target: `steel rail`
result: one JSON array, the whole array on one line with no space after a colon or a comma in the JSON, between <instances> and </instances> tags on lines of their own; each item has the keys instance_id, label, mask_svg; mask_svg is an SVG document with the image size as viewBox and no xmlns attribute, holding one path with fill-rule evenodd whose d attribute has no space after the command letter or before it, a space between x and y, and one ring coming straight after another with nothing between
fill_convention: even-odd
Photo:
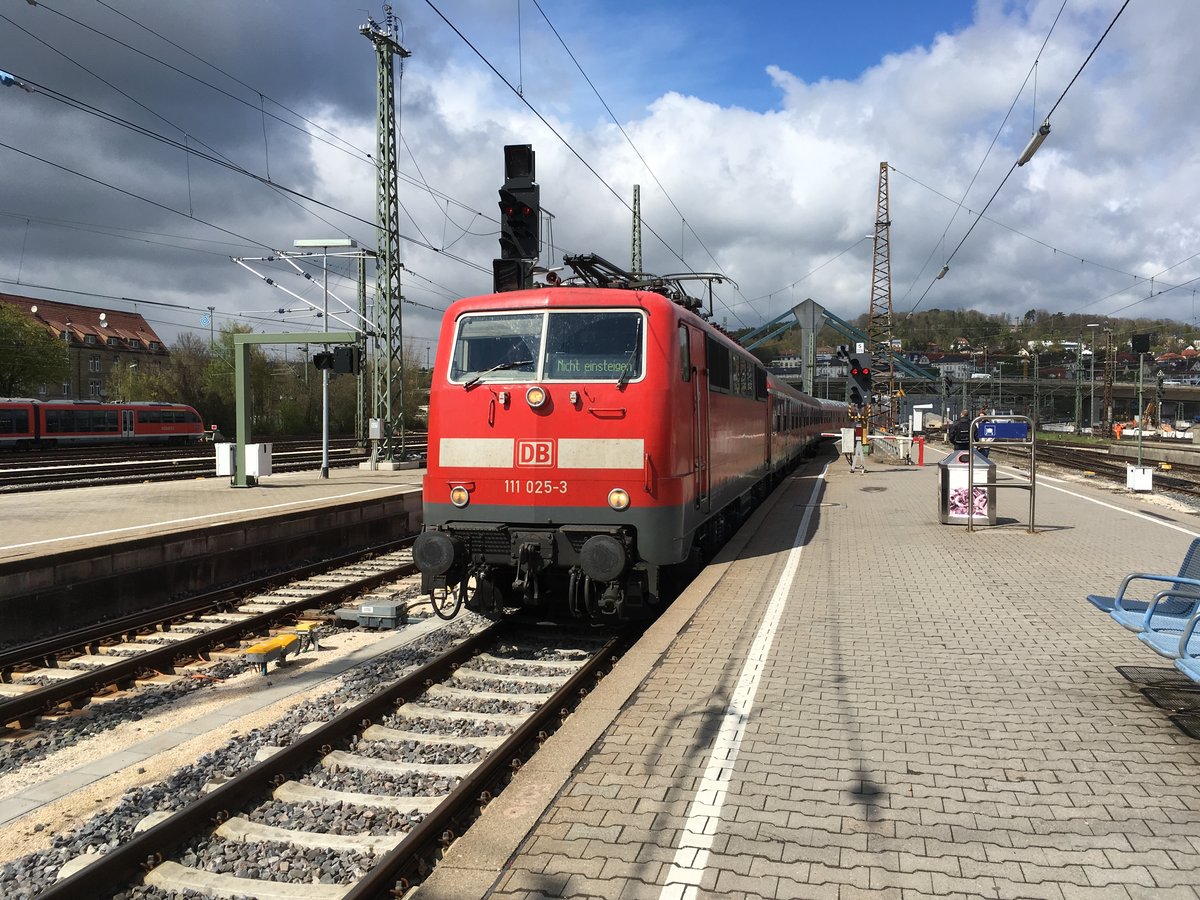
<instances>
[{"instance_id":1,"label":"steel rail","mask_svg":"<svg viewBox=\"0 0 1200 900\"><path fill-rule=\"evenodd\" d=\"M0 699L0 722L28 727L36 717L65 703L80 707L100 690L109 686L126 687L133 683L138 675L148 671L173 673L176 658L205 658L212 648L230 644L247 634L258 633L317 604L332 603L395 579L398 573L411 568L407 565L354 581L350 584L304 598L250 618L212 629L91 671L81 672L79 676L12 697ZM163 621L162 613L158 613L155 621ZM108 636L125 632L110 630ZM328 561L320 566L328 568Z\"/></svg>"},{"instance_id":2,"label":"steel rail","mask_svg":"<svg viewBox=\"0 0 1200 900\"><path fill-rule=\"evenodd\" d=\"M496 641L513 626L504 621L493 625L352 708L341 713L307 735L298 735L291 744L197 800L158 824L133 836L130 840L100 856L96 861L44 891L40 896L57 900L87 900L106 895L135 877L141 867L151 868L171 851L214 822L223 822L249 801L261 795L312 760L315 755L363 729L363 722L388 714L396 705L419 696L430 683L442 680L456 667L473 656L478 650Z\"/></svg>"},{"instance_id":3,"label":"steel rail","mask_svg":"<svg viewBox=\"0 0 1200 900\"><path fill-rule=\"evenodd\" d=\"M230 604L241 601L245 593L262 591L316 574L320 574L332 567L342 567L365 561L373 555L391 553L411 544L413 537L405 537L381 544L298 566L285 571L256 576L238 584L195 595L67 632L61 632L38 641L0 650L0 670L7 676L16 665L48 661L58 654L75 650L93 653L102 641L131 635L142 629L187 616L223 610Z\"/></svg>"},{"instance_id":4,"label":"steel rail","mask_svg":"<svg viewBox=\"0 0 1200 900\"><path fill-rule=\"evenodd\" d=\"M609 640L525 721L503 744L490 754L432 811L423 818L396 847L385 855L344 895L343 900L370 900L374 898L400 896L392 890L400 882L407 888L434 844L446 845L456 837L452 826L472 816L489 798L487 792L498 793L497 787L531 754L525 752L530 743L543 741L549 724L555 717L564 718L587 692L586 687L613 658L623 651L629 636L628 632Z\"/></svg>"}]
</instances>

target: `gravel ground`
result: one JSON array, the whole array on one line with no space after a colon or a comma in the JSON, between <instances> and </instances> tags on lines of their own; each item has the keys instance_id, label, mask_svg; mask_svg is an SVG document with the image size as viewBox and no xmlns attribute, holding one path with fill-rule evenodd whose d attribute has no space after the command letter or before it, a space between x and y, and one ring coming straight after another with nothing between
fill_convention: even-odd
<instances>
[{"instance_id":1,"label":"gravel ground","mask_svg":"<svg viewBox=\"0 0 1200 900\"><path fill-rule=\"evenodd\" d=\"M465 614L441 632L367 662L340 677L247 715L228 728L205 734L90 785L1 827L0 895L9 900L31 897L45 888L68 859L89 852L102 852L128 838L135 825L150 812L179 809L197 795L207 782L224 780L245 769L261 746L285 746L305 723L327 720L332 711L376 688L381 682L422 663L456 637L481 626L481 619ZM205 694L159 708L137 720L127 721L33 761L0 777L0 795L7 795L126 748L150 736L197 719L276 681L295 677L302 669L294 660L282 669L272 668L268 679L248 670L213 685ZM322 651L306 659L327 662L392 634L350 630L322 640ZM358 862L348 859L329 861L318 880L330 877L335 869L343 878ZM274 854L267 846L241 862L255 866ZM411 785L413 794L432 792L433 784ZM130 896L156 896L139 889Z\"/></svg>"}]
</instances>

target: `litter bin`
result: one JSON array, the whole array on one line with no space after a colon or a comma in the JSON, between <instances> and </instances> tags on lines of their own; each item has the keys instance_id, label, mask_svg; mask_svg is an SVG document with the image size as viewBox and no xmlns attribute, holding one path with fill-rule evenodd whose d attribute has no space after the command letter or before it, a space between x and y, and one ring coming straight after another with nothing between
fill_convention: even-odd
<instances>
[{"instance_id":1,"label":"litter bin","mask_svg":"<svg viewBox=\"0 0 1200 900\"><path fill-rule=\"evenodd\" d=\"M985 524L996 525L996 499L995 494L996 464L976 451L972 462L967 462L972 453L967 450L955 450L939 462L939 521L943 524ZM974 502L968 503L968 482L971 477L974 482Z\"/></svg>"}]
</instances>

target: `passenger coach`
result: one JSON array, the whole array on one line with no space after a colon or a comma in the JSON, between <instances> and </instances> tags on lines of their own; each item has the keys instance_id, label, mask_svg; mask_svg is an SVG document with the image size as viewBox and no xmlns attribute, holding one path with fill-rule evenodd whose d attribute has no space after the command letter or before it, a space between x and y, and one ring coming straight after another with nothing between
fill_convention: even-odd
<instances>
[{"instance_id":1,"label":"passenger coach","mask_svg":"<svg viewBox=\"0 0 1200 900\"><path fill-rule=\"evenodd\" d=\"M205 435L202 419L194 408L180 404L153 402L105 403L97 401L41 401L33 399L0 399L0 449L21 450L62 445L88 445L118 443L184 443L202 441Z\"/></svg>"}]
</instances>

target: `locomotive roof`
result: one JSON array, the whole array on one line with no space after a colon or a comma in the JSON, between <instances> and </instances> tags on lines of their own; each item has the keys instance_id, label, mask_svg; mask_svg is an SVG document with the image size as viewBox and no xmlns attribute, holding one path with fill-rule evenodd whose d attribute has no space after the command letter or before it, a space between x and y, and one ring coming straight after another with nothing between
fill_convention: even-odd
<instances>
[{"instance_id":1,"label":"locomotive roof","mask_svg":"<svg viewBox=\"0 0 1200 900\"><path fill-rule=\"evenodd\" d=\"M615 288L546 286L525 290L483 295L461 299L452 304L449 310L457 315L463 312L493 309L518 309L641 306L676 306L671 301L656 292Z\"/></svg>"}]
</instances>

